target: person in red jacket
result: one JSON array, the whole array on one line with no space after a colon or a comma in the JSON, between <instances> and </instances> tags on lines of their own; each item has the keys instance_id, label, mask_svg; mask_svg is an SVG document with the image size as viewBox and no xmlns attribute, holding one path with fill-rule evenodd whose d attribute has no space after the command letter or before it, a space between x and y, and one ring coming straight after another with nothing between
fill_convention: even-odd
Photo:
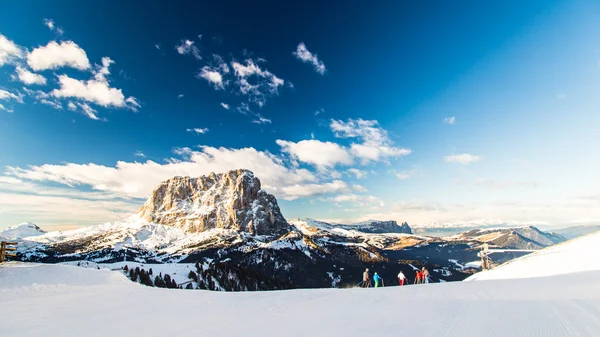
<instances>
[{"instance_id":1,"label":"person in red jacket","mask_svg":"<svg viewBox=\"0 0 600 337\"><path fill-rule=\"evenodd\" d=\"M420 284L422 281L422 276L423 276L421 271L417 271L416 273L415 284Z\"/></svg>"}]
</instances>

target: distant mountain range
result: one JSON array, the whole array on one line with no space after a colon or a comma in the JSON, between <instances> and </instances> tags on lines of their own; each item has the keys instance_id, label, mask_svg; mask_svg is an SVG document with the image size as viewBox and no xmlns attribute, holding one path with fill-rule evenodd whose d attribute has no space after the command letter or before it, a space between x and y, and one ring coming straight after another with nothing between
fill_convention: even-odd
<instances>
[{"instance_id":1,"label":"distant mountain range","mask_svg":"<svg viewBox=\"0 0 600 337\"><path fill-rule=\"evenodd\" d=\"M275 197L261 189L260 180L247 170L236 170L197 178L175 177L161 183L138 212L125 220L73 230L47 233L30 223L0 231L0 238L18 240L18 259L51 263L86 260L90 263L125 263L150 265L154 263L192 263L203 276L209 275L212 281L200 281L198 274L186 281L191 288L219 285L221 290L245 290L352 286L360 281L362 271L367 267L393 283L400 269L411 279L416 269L424 266L429 269L434 281L460 281L469 275L467 266L474 266L479 259L477 255L482 243L488 243L492 247L508 249L539 249L565 240L559 235L543 232L534 227L474 230L442 238L416 235L407 223L399 225L394 221L372 220L355 224L332 224L309 219L287 221L281 213Z\"/></svg>"}]
</instances>

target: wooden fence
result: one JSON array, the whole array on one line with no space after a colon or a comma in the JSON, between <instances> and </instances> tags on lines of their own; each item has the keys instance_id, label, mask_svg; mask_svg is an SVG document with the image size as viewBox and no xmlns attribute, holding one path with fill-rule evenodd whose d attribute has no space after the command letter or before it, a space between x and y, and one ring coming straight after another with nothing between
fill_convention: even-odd
<instances>
[{"instance_id":1,"label":"wooden fence","mask_svg":"<svg viewBox=\"0 0 600 337\"><path fill-rule=\"evenodd\" d=\"M7 246L12 246L17 244L17 242L8 242L2 241L0 244L0 263L1 263L5 262L5 258L8 257L16 257L16 253L7 253L7 251L16 251L16 247L9 247Z\"/></svg>"}]
</instances>

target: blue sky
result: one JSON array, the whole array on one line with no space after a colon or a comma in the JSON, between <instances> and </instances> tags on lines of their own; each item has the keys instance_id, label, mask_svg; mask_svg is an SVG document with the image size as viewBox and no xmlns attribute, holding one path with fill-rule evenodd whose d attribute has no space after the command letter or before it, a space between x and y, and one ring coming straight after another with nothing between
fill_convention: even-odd
<instances>
[{"instance_id":1,"label":"blue sky","mask_svg":"<svg viewBox=\"0 0 600 337\"><path fill-rule=\"evenodd\" d=\"M451 5L438 1L409 2L389 1L371 7L358 2L323 4L319 2L148 2L141 6L135 1L79 2L4 2L0 16L0 228L30 220L52 230L122 219L136 210L159 182L174 175L198 175L238 168L250 168L260 177L265 189L277 196L285 217L305 217L348 222L370 218L391 219L412 223L499 222L562 224L600 222L600 130L600 4L594 1L463 2Z\"/></svg>"}]
</instances>

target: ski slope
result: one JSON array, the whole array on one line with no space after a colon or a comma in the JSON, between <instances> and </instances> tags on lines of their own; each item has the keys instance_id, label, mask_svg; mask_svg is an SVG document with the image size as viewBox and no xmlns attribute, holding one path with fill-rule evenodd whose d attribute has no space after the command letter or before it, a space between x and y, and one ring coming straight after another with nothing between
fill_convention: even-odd
<instances>
[{"instance_id":1,"label":"ski slope","mask_svg":"<svg viewBox=\"0 0 600 337\"><path fill-rule=\"evenodd\" d=\"M233 293L213 292L197 290L173 290L147 287L130 281L118 272L63 265L9 263L0 266L0 305L3 309L1 323L2 334L8 336L263 336L373 336L595 336L600 330L600 271L541 278L451 283L372 289L334 289Z\"/></svg>"},{"instance_id":2,"label":"ski slope","mask_svg":"<svg viewBox=\"0 0 600 337\"><path fill-rule=\"evenodd\" d=\"M510 279L544 277L590 271L600 271L600 232L596 233L587 235L550 247L511 261L494 269L478 273L468 278L467 281L472 281Z\"/></svg>"},{"instance_id":3,"label":"ski slope","mask_svg":"<svg viewBox=\"0 0 600 337\"><path fill-rule=\"evenodd\" d=\"M490 271L474 275L471 279L481 282L463 282L368 289L304 289L284 291L232 293L154 288L131 282L118 271L62 265L49 265L26 263L7 263L0 266L0 305L3 309L1 324L2 335L11 336L104 336L108 335L149 336L307 336L450 336L598 336L600 331L600 266L596 260L600 255L600 233L576 239L521 258Z\"/></svg>"}]
</instances>

